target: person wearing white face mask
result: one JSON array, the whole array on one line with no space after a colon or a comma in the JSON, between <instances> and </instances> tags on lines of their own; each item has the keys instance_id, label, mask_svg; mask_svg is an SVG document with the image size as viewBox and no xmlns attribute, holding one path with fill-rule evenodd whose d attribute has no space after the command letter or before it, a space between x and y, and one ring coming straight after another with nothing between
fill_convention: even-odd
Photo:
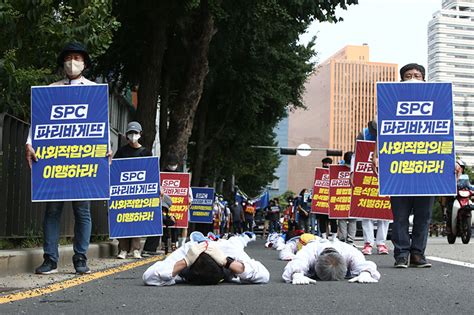
<instances>
[{"instance_id":1,"label":"person wearing white face mask","mask_svg":"<svg viewBox=\"0 0 474 315\"><path fill-rule=\"evenodd\" d=\"M128 124L126 131L127 144L118 149L114 156L114 159L152 156L152 152L141 145L138 141L140 139L142 132L142 127L137 121L133 121ZM142 258L140 252L141 243L140 242L140 237L136 237L134 238L123 238L119 239L119 253L117 258L121 259L125 259L127 257L127 253L131 254L133 258L138 259Z\"/></svg>"},{"instance_id":2,"label":"person wearing white face mask","mask_svg":"<svg viewBox=\"0 0 474 315\"><path fill-rule=\"evenodd\" d=\"M127 144L119 148L115 154L113 158L126 158L137 157L152 156L152 152L144 147L138 142L141 137L142 133L142 128L139 122L133 121L128 124L126 131Z\"/></svg>"},{"instance_id":3,"label":"person wearing white face mask","mask_svg":"<svg viewBox=\"0 0 474 315\"><path fill-rule=\"evenodd\" d=\"M43 244L44 256L44 263L35 270L35 274L49 274L57 272L57 264L59 260L59 255L58 246L60 231L60 219L64 204L64 201L58 202L47 202L44 216L43 225L44 242ZM74 251L73 262L76 273L81 274L90 273L90 269L87 265L87 259L86 255L89 245L92 226L90 211L90 201L72 201L72 205L75 219L74 246ZM52 85L94 85L96 83L86 79L82 76L83 71L91 66L91 60L87 51L83 45L79 43L68 43L58 56L57 61L58 66L64 70L66 78L62 80L51 84ZM26 159L30 168L37 159L34 148L32 147L31 126L26 143ZM111 159L112 151L109 149L107 153L110 163Z\"/></svg>"}]
</instances>

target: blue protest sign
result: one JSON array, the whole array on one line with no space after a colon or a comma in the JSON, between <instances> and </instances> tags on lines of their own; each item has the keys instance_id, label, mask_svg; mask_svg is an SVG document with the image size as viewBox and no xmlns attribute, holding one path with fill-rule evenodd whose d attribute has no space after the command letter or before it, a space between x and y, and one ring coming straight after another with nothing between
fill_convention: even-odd
<instances>
[{"instance_id":1,"label":"blue protest sign","mask_svg":"<svg viewBox=\"0 0 474 315\"><path fill-rule=\"evenodd\" d=\"M214 196L215 192L214 188L210 188L192 187L193 200L190 207L189 216L189 222L196 223L213 223L213 208Z\"/></svg>"},{"instance_id":2,"label":"blue protest sign","mask_svg":"<svg viewBox=\"0 0 474 315\"><path fill-rule=\"evenodd\" d=\"M107 154L109 141L108 106L108 85L93 85L31 87L31 99L32 145L36 153L38 160L32 167L32 201L87 200L109 199L109 168Z\"/></svg>"},{"instance_id":3,"label":"blue protest sign","mask_svg":"<svg viewBox=\"0 0 474 315\"><path fill-rule=\"evenodd\" d=\"M141 157L137 158L114 159L111 168L110 178L111 182L110 190L109 213L109 224L110 238L118 238L148 236L159 235L163 235L160 190L160 184L159 159L156 157Z\"/></svg>"},{"instance_id":4,"label":"blue protest sign","mask_svg":"<svg viewBox=\"0 0 474 315\"><path fill-rule=\"evenodd\" d=\"M456 195L453 117L452 88L450 83L377 83L377 90L379 178L380 195L384 196L445 195Z\"/></svg>"}]
</instances>

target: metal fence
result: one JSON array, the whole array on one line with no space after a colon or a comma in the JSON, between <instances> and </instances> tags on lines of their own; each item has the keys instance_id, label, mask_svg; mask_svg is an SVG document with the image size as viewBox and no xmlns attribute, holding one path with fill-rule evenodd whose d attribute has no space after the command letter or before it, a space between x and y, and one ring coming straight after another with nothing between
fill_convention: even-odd
<instances>
[{"instance_id":1,"label":"metal fence","mask_svg":"<svg viewBox=\"0 0 474 315\"><path fill-rule=\"evenodd\" d=\"M36 237L42 235L42 227L45 208L45 203L31 202L31 173L25 158L25 144L28 134L29 124L5 113L0 113L0 238L17 238ZM92 227L92 235L108 235L107 201L93 201L91 205ZM74 236L74 217L71 202L65 202L61 222L61 237ZM120 135L116 130L111 130L110 136L114 152L120 143L119 139ZM126 123L129 118L128 110L122 107L122 117L116 123L119 128ZM114 112L119 109L115 108Z\"/></svg>"},{"instance_id":2,"label":"metal fence","mask_svg":"<svg viewBox=\"0 0 474 315\"><path fill-rule=\"evenodd\" d=\"M5 113L0 113L0 231L0 238L21 238L42 236L42 224L45 207L45 203L31 203L31 179L30 170L25 158L25 144L29 128L29 124ZM91 205L92 226L92 235L108 235L107 204L103 201L94 201ZM61 229L61 236L74 236L74 220L71 202L65 202L62 216Z\"/></svg>"}]
</instances>

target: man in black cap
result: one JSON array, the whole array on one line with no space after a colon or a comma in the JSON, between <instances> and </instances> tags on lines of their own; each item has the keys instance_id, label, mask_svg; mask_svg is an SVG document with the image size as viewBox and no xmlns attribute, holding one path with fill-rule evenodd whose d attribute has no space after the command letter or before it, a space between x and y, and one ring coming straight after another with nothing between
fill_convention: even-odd
<instances>
[{"instance_id":1,"label":"man in black cap","mask_svg":"<svg viewBox=\"0 0 474 315\"><path fill-rule=\"evenodd\" d=\"M58 202L47 202L43 223L43 227L44 241L43 245L44 255L44 263L34 271L38 274L49 274L57 272L57 263L59 259L58 245L60 232L60 222L64 201ZM74 251L73 262L76 273L80 274L91 273L86 261L87 261L86 255L89 245L92 225L90 211L90 201L72 201L72 204L75 218L74 237L73 247ZM59 55L57 61L59 67L63 68L66 78L50 85L91 85L97 84L83 77L83 71L91 66L91 61L88 52L82 44L78 43L71 43L66 45ZM37 161L34 148L32 147L31 134L31 127L26 144L26 159L31 169L33 161ZM110 158L112 153L110 150L107 154Z\"/></svg>"}]
</instances>

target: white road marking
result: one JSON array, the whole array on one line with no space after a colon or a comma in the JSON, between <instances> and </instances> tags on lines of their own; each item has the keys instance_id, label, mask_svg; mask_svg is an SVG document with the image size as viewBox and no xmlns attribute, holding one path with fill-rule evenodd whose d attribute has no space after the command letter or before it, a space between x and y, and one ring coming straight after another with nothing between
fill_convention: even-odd
<instances>
[{"instance_id":1,"label":"white road marking","mask_svg":"<svg viewBox=\"0 0 474 315\"><path fill-rule=\"evenodd\" d=\"M461 266L463 267L474 268L474 264L450 259L443 258L432 256L429 256L425 257L429 260L432 260L441 262L449 264Z\"/></svg>"}]
</instances>

